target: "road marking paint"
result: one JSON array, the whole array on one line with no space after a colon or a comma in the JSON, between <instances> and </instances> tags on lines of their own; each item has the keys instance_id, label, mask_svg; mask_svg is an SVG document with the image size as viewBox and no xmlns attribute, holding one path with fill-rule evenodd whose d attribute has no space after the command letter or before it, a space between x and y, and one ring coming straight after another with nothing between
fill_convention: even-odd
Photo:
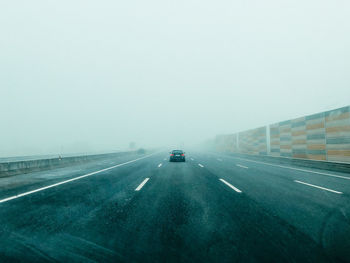
<instances>
[{"instance_id":1,"label":"road marking paint","mask_svg":"<svg viewBox=\"0 0 350 263\"><path fill-rule=\"evenodd\" d=\"M162 164L161 162L158 166L159 169L162 165Z\"/></svg>"},{"instance_id":2,"label":"road marking paint","mask_svg":"<svg viewBox=\"0 0 350 263\"><path fill-rule=\"evenodd\" d=\"M193 158L189 158L193 161L195 160Z\"/></svg>"},{"instance_id":3,"label":"road marking paint","mask_svg":"<svg viewBox=\"0 0 350 263\"><path fill-rule=\"evenodd\" d=\"M220 179L220 181L224 183L228 186L235 191L239 193L242 193L242 191L232 185L223 179Z\"/></svg>"},{"instance_id":4,"label":"road marking paint","mask_svg":"<svg viewBox=\"0 0 350 263\"><path fill-rule=\"evenodd\" d=\"M268 165L272 166L277 167L288 169L305 172L317 174L324 175L332 177L340 178L350 180L350 177L342 176L328 173L320 172L304 169L296 168L280 165L273 164L259 161L255 161L247 159L241 158L232 157L235 159L243 160L246 161L251 162Z\"/></svg>"},{"instance_id":5,"label":"road marking paint","mask_svg":"<svg viewBox=\"0 0 350 263\"><path fill-rule=\"evenodd\" d=\"M203 168L204 166L202 164L198 164L199 166Z\"/></svg>"},{"instance_id":6,"label":"road marking paint","mask_svg":"<svg viewBox=\"0 0 350 263\"><path fill-rule=\"evenodd\" d=\"M221 162L224 161L222 159L218 158L217 160Z\"/></svg>"},{"instance_id":7,"label":"road marking paint","mask_svg":"<svg viewBox=\"0 0 350 263\"><path fill-rule=\"evenodd\" d=\"M146 178L135 190L136 191L140 191L142 187L146 184L149 179L150 178Z\"/></svg>"},{"instance_id":8,"label":"road marking paint","mask_svg":"<svg viewBox=\"0 0 350 263\"><path fill-rule=\"evenodd\" d=\"M294 180L294 182L306 185L317 188L331 192L339 194L342 194L342 192L337 191L323 187L311 184L296 180Z\"/></svg>"},{"instance_id":9,"label":"road marking paint","mask_svg":"<svg viewBox=\"0 0 350 263\"><path fill-rule=\"evenodd\" d=\"M57 183L40 188L30 191L26 192L13 196L0 200L0 203L2 203L15 199L28 195L45 190L51 188L64 184L78 180L93 175L103 172L122 166L147 158L157 153L155 153L139 158L123 163L110 167L100 170L90 173L80 176L67 180Z\"/></svg>"},{"instance_id":10,"label":"road marking paint","mask_svg":"<svg viewBox=\"0 0 350 263\"><path fill-rule=\"evenodd\" d=\"M248 167L238 164L236 164L236 166L246 169L248 169Z\"/></svg>"},{"instance_id":11,"label":"road marking paint","mask_svg":"<svg viewBox=\"0 0 350 263\"><path fill-rule=\"evenodd\" d=\"M164 158L164 162L165 161L168 159Z\"/></svg>"}]
</instances>

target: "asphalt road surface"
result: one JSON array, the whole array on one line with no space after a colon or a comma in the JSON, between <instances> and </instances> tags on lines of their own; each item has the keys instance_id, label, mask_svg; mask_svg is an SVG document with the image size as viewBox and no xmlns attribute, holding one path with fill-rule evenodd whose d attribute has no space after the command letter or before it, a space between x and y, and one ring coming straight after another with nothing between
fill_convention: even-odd
<instances>
[{"instance_id":1,"label":"asphalt road surface","mask_svg":"<svg viewBox=\"0 0 350 263\"><path fill-rule=\"evenodd\" d=\"M284 165L280 165L212 153L188 152L186 163L168 162L168 154L163 152L144 156L137 155L105 160L81 165L4 178L0 178L0 262L7 262L203 262L350 262L350 174Z\"/></svg>"}]
</instances>

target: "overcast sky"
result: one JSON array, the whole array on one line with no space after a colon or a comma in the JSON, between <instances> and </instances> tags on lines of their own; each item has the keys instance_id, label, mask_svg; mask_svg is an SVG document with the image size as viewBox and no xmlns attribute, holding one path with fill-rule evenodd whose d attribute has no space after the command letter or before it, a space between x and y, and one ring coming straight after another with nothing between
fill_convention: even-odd
<instances>
[{"instance_id":1,"label":"overcast sky","mask_svg":"<svg viewBox=\"0 0 350 263\"><path fill-rule=\"evenodd\" d=\"M39 0L27 1L5 0L0 2L0 156L6 156L65 152L100 151L126 148L131 140L144 147L196 143L219 134L235 132L322 111L350 105L350 0L295 0L291 1L271 0L210 0L150 0L114 1L61 0L57 1Z\"/></svg>"}]
</instances>

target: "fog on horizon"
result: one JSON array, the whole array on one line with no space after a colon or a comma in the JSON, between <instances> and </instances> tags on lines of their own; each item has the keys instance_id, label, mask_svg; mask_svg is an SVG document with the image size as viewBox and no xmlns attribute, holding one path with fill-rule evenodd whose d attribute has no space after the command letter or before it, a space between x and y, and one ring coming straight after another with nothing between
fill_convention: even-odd
<instances>
[{"instance_id":1,"label":"fog on horizon","mask_svg":"<svg viewBox=\"0 0 350 263\"><path fill-rule=\"evenodd\" d=\"M350 28L350 1L300 1L255 0L251 1L200 1L196 0L178 1L159 0L145 1L38 1L3 1L0 5L0 102L1 121L0 157L27 155L73 153L89 153L128 149L130 142L135 142L136 147L190 147L223 133L232 133L306 115L350 105Z\"/></svg>"}]
</instances>

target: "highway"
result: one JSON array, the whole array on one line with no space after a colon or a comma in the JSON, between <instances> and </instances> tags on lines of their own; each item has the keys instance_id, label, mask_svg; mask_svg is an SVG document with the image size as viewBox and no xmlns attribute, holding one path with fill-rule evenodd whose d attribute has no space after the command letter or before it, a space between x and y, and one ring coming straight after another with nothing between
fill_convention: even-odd
<instances>
[{"instance_id":1,"label":"highway","mask_svg":"<svg viewBox=\"0 0 350 263\"><path fill-rule=\"evenodd\" d=\"M215 153L187 151L186 162L168 162L168 152L161 152L148 155L133 155L97 161L69 167L0 178L0 262L218 262L350 262L350 174L270 163Z\"/></svg>"}]
</instances>

